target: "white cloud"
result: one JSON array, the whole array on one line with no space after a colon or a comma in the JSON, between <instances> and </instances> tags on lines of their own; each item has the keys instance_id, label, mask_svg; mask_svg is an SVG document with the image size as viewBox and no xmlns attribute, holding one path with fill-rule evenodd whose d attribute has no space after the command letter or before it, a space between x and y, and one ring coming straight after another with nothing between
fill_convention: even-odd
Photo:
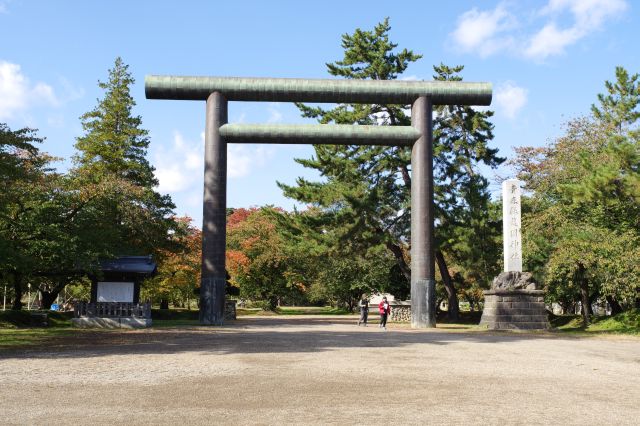
<instances>
[{"instance_id":1,"label":"white cloud","mask_svg":"<svg viewBox=\"0 0 640 426\"><path fill-rule=\"evenodd\" d=\"M581 30L596 29L602 25L607 19L616 17L626 10L628 6L625 0L550 0L546 7L540 11L540 15L557 15L568 10L571 12L575 20L575 26Z\"/></svg>"},{"instance_id":2,"label":"white cloud","mask_svg":"<svg viewBox=\"0 0 640 426\"><path fill-rule=\"evenodd\" d=\"M495 97L496 109L510 119L514 119L518 113L527 103L528 90L522 87L518 86L512 81L507 81L497 86L495 92Z\"/></svg>"},{"instance_id":3,"label":"white cloud","mask_svg":"<svg viewBox=\"0 0 640 426\"><path fill-rule=\"evenodd\" d=\"M273 146L257 145L231 144L227 144L227 177L230 179L243 177L249 175L253 169L263 166L269 159L273 157L275 149ZM205 135L202 131L200 135L203 149L204 145ZM200 162L203 168L204 154L203 150Z\"/></svg>"},{"instance_id":4,"label":"white cloud","mask_svg":"<svg viewBox=\"0 0 640 426\"><path fill-rule=\"evenodd\" d=\"M8 0L0 0L0 14L4 14L9 13L8 10L7 6L9 2Z\"/></svg>"},{"instance_id":5,"label":"white cloud","mask_svg":"<svg viewBox=\"0 0 640 426\"><path fill-rule=\"evenodd\" d=\"M45 105L52 106L59 106L60 102L51 86L42 82L32 85L29 80L21 71L20 65L15 64L4 61L0 61L0 120L4 120L12 118L18 113L24 112L29 108L33 106Z\"/></svg>"},{"instance_id":6,"label":"white cloud","mask_svg":"<svg viewBox=\"0 0 640 426\"><path fill-rule=\"evenodd\" d=\"M504 52L535 61L543 61L550 57L564 54L567 48L596 31L600 30L607 21L617 18L628 8L627 0L549 0L545 6L537 10L520 13L523 18L519 20L514 10L516 3L500 3L492 10L479 11L476 7L459 16L456 29L449 36L458 50L465 53L474 53L484 57Z\"/></svg>"},{"instance_id":7,"label":"white cloud","mask_svg":"<svg viewBox=\"0 0 640 426\"><path fill-rule=\"evenodd\" d=\"M462 14L458 19L458 25L451 35L457 48L463 52L475 52L484 57L492 54L499 50L512 44L513 42L512 38L504 33L518 26L516 18L510 13L506 9L501 3L493 11L479 11L476 7Z\"/></svg>"},{"instance_id":8,"label":"white cloud","mask_svg":"<svg viewBox=\"0 0 640 426\"><path fill-rule=\"evenodd\" d=\"M573 44L583 36L576 29L572 28L562 30L557 28L553 22L544 27L536 34L531 38L524 52L524 56L537 60L545 59L550 56L564 54L565 48Z\"/></svg>"},{"instance_id":9,"label":"white cloud","mask_svg":"<svg viewBox=\"0 0 640 426\"><path fill-rule=\"evenodd\" d=\"M627 7L625 0L550 0L546 7L540 11L540 15L547 17L552 20L530 38L524 50L524 56L536 60L543 60L551 56L564 54L566 48L574 44L591 33L600 29L606 20L618 17ZM559 29L555 21L563 13L569 11L573 19L572 25L563 29Z\"/></svg>"},{"instance_id":10,"label":"white cloud","mask_svg":"<svg viewBox=\"0 0 640 426\"><path fill-rule=\"evenodd\" d=\"M267 160L273 157L274 152L274 148L270 146L266 146L262 145L256 146L237 144L229 144L227 147L227 175L229 179L243 177L249 175L253 169L261 167L265 165Z\"/></svg>"},{"instance_id":11,"label":"white cloud","mask_svg":"<svg viewBox=\"0 0 640 426\"><path fill-rule=\"evenodd\" d=\"M173 136L172 145L168 148L161 147L154 153L154 164L156 168L155 174L159 181L158 190L163 193L175 193L189 191L202 191L202 184L204 165L204 131L200 136L200 140L196 142L186 140L181 133L176 131ZM227 175L229 179L241 178L250 174L254 169L262 167L274 155L274 147L234 144L228 144L227 149Z\"/></svg>"},{"instance_id":12,"label":"white cloud","mask_svg":"<svg viewBox=\"0 0 640 426\"><path fill-rule=\"evenodd\" d=\"M203 160L203 144L193 143L187 142L179 132L174 132L174 136L172 146L168 149L161 148L154 154L156 169L155 174L159 181L158 190L163 193L172 192L180 192L188 189L193 186L196 182L202 180Z\"/></svg>"}]
</instances>

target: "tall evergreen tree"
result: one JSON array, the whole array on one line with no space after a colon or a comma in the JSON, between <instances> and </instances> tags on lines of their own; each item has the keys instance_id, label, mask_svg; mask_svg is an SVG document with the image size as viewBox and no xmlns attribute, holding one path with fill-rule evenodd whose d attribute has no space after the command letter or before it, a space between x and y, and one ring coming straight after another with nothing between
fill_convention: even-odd
<instances>
[{"instance_id":1,"label":"tall evergreen tree","mask_svg":"<svg viewBox=\"0 0 640 426\"><path fill-rule=\"evenodd\" d=\"M154 175L154 169L149 163L146 157L149 142L148 131L142 128L142 117L132 115L133 108L136 104L130 93L130 86L135 82L125 63L118 57L109 73L108 82L99 81L98 86L105 91L104 97L98 100L98 105L92 110L84 114L80 118L85 134L77 139L75 146L78 152L74 159L77 168L89 173L94 179L99 180L106 174L113 174L138 186L149 188L159 184Z\"/></svg>"},{"instance_id":2,"label":"tall evergreen tree","mask_svg":"<svg viewBox=\"0 0 640 426\"><path fill-rule=\"evenodd\" d=\"M314 158L295 160L304 166L318 170L325 178L325 182L313 182L300 178L295 186L280 185L286 196L319 207L325 213L314 217L313 225L319 235L330 234L353 250L366 251L379 245L386 247L393 255L401 272L408 280L410 276L409 258L410 198L411 177L409 148L403 147L316 145ZM463 107L438 108L435 123L434 144L437 210L440 224L460 224L460 211L469 209L471 199L469 191L486 190L486 183L474 167L480 161L494 167L502 161L486 144L492 137L492 125L487 121L491 114ZM342 35L343 59L327 65L329 74L346 78L388 80L395 79L422 56L406 49L396 52L397 45L389 40L390 25L387 19L370 31L358 29L352 34ZM376 125L410 125L410 117L406 114L411 105L385 105L341 104L330 110L298 104L303 116L316 119L321 123ZM450 68L442 65L435 67L438 80L460 80L459 73L463 67ZM457 308L456 292L450 279L444 279L452 309ZM447 276L449 270L440 252L439 269ZM440 225L437 231L443 240L442 231L449 228Z\"/></svg>"},{"instance_id":3,"label":"tall evergreen tree","mask_svg":"<svg viewBox=\"0 0 640 426\"><path fill-rule=\"evenodd\" d=\"M74 157L75 166L72 172L79 185L97 184L111 180L120 192L120 198L118 202L103 206L104 221L105 229L112 227L111 235L119 253L151 253L167 245L169 229L181 229L172 218L174 205L168 195L161 195L153 189L159 183L154 175L154 169L146 158L149 142L148 131L142 128L141 116L132 115L135 102L130 93L130 86L135 82L126 64L118 56L106 82L99 81L98 86L106 92L94 109L80 117L85 134L77 139L75 146L78 152Z\"/></svg>"}]
</instances>

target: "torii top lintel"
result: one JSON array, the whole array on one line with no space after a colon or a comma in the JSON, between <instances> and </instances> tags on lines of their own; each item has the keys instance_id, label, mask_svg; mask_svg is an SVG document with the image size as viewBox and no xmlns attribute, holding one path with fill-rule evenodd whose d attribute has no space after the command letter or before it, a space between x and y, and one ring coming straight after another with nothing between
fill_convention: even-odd
<instances>
[{"instance_id":1,"label":"torii top lintel","mask_svg":"<svg viewBox=\"0 0 640 426\"><path fill-rule=\"evenodd\" d=\"M410 104L423 95L429 97L433 105L490 105L492 97L492 84L484 82L435 81L363 80L323 79L256 78L234 77L202 77L146 75L145 80L145 91L147 99L202 100L206 100L212 92L220 92L230 101L308 102L327 103L377 103Z\"/></svg>"}]
</instances>

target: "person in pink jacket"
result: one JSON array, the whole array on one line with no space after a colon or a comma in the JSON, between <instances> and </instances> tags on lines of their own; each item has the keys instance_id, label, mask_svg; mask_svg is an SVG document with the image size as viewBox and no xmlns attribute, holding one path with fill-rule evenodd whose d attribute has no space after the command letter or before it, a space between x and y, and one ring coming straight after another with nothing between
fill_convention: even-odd
<instances>
[{"instance_id":1,"label":"person in pink jacket","mask_svg":"<svg viewBox=\"0 0 640 426\"><path fill-rule=\"evenodd\" d=\"M387 300L386 295L379 304L380 322L380 323L379 327L385 329L386 331L386 324L388 316L391 312L391 308Z\"/></svg>"}]
</instances>

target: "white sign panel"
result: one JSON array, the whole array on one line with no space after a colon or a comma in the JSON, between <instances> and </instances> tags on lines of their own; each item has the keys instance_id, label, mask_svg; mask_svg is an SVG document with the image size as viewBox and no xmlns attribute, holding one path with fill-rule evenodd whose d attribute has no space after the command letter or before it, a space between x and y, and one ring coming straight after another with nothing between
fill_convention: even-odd
<instances>
[{"instance_id":1,"label":"white sign panel","mask_svg":"<svg viewBox=\"0 0 640 426\"><path fill-rule=\"evenodd\" d=\"M503 215L503 223L504 265L505 272L513 271L516 272L522 272L522 254L521 231L521 197L519 181L514 179L507 180L502 183Z\"/></svg>"},{"instance_id":2,"label":"white sign panel","mask_svg":"<svg viewBox=\"0 0 640 426\"><path fill-rule=\"evenodd\" d=\"M133 303L134 284L133 282L98 282L97 287L97 302L126 302Z\"/></svg>"}]
</instances>

